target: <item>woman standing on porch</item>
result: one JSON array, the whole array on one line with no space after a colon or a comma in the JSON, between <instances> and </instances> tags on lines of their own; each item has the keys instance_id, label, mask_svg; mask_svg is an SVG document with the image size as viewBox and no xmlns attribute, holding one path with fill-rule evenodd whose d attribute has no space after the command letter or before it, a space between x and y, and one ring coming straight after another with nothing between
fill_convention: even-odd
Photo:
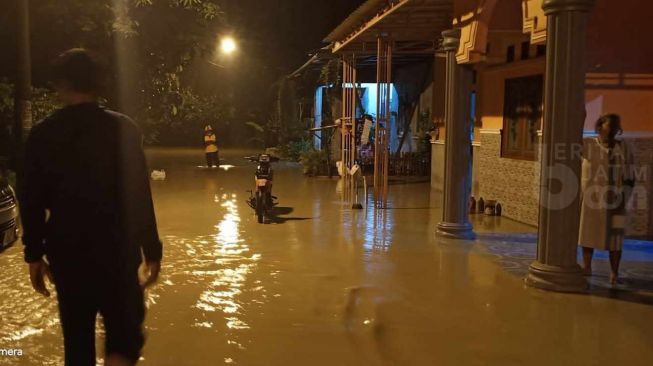
<instances>
[{"instance_id":1,"label":"woman standing on porch","mask_svg":"<svg viewBox=\"0 0 653 366\"><path fill-rule=\"evenodd\" d=\"M586 275L592 275L592 258L595 249L609 251L611 269L610 284L615 285L617 281L623 246L626 224L626 204L629 198L629 194L634 186L633 157L627 145L615 137L623 133L620 117L615 114L609 114L601 117L595 125L598 137L586 140L584 144L582 170L582 205L581 214L580 245L583 249L583 268Z\"/></svg>"}]
</instances>

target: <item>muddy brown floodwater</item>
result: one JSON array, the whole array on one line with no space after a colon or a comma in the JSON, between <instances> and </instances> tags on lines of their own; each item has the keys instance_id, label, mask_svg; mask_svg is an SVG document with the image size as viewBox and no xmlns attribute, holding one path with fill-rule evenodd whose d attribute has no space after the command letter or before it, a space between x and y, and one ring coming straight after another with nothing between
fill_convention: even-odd
<instances>
[{"instance_id":1,"label":"muddy brown floodwater","mask_svg":"<svg viewBox=\"0 0 653 366\"><path fill-rule=\"evenodd\" d=\"M283 162L276 167L274 191L280 200L276 219L266 225L259 225L245 201L253 184L253 165L241 159L245 152L225 152L223 166L212 171L199 167L204 158L199 150L156 150L148 152L151 168L166 170L167 180L152 182L160 232L164 242L164 263L160 284L147 292L148 314L146 324L148 338L141 364L146 366L239 365L645 365L653 365L653 308L644 301L625 301L604 296L553 294L524 287L522 273L532 259L534 229L507 220L479 217L474 221L480 240L468 243L437 239L434 234L440 216L437 195L430 192L428 183L406 182L392 185L390 209L382 212L347 210L340 204L336 180L303 178L300 167ZM55 301L37 296L30 290L19 244L0 254L0 349L22 349L22 357L0 356L0 365L61 365L63 351ZM653 274L650 265L639 268Z\"/></svg>"}]
</instances>

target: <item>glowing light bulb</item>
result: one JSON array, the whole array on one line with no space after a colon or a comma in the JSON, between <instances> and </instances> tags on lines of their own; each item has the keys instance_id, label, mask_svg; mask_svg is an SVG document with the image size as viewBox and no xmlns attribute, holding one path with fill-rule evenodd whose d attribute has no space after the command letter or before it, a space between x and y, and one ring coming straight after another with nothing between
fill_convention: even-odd
<instances>
[{"instance_id":1,"label":"glowing light bulb","mask_svg":"<svg viewBox=\"0 0 653 366\"><path fill-rule=\"evenodd\" d=\"M221 49L223 53L227 54L231 54L236 51L237 46L235 40L230 37L226 37L221 40Z\"/></svg>"}]
</instances>

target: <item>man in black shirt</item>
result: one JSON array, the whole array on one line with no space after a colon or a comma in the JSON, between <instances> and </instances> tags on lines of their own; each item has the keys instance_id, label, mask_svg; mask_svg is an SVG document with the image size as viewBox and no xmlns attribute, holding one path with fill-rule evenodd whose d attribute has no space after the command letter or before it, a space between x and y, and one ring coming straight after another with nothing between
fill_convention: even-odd
<instances>
[{"instance_id":1,"label":"man in black shirt","mask_svg":"<svg viewBox=\"0 0 653 366\"><path fill-rule=\"evenodd\" d=\"M156 282L160 269L162 247L158 236L141 134L133 122L126 116L104 109L97 104L101 75L99 63L82 48L64 52L53 64L53 85L65 107L55 112L33 128L26 145L24 166L19 182L19 193L24 231L25 259L29 264L31 282L37 292L49 297L44 278L49 276L56 286L64 338L66 366L95 365L95 321L98 312L102 315L106 331L106 365L133 365L138 361L144 341L142 326L145 314L143 289ZM144 256L146 264L147 279L141 284L137 272Z\"/></svg>"}]
</instances>

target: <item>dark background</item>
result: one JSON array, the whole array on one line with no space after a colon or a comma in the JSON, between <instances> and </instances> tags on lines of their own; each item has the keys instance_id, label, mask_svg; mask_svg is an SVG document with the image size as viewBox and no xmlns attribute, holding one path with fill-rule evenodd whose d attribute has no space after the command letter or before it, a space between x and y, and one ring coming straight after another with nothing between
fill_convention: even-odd
<instances>
[{"instance_id":1,"label":"dark background","mask_svg":"<svg viewBox=\"0 0 653 366\"><path fill-rule=\"evenodd\" d=\"M323 46L322 39L352 11L365 0L225 0L216 2L224 13L221 29L216 33L231 33L238 40L239 52L230 60L223 60L218 66L212 65L207 58L196 58L185 74L182 82L207 95L218 95L226 101L236 124L243 123L253 116L262 121L271 111L271 89L281 77L291 72L306 61L310 52ZM91 13L81 8L88 6L105 6L109 11L94 11L90 17L111 17L109 0L76 1L81 5L75 8L75 0L31 0L32 58L33 84L38 87L47 87L49 62L61 51L82 44L103 54L112 62L110 55L115 53L114 42L88 40L87 32L81 30L80 19ZM0 4L0 78L11 83L15 77L15 30L16 25L14 0L4 0ZM148 27L158 39L150 37L151 42L172 42L177 35L164 23L151 22L140 26ZM115 92L108 96L110 106L119 107L118 98ZM113 79L125 72L114 70ZM135 72L129 78L144 77ZM101 29L96 31L110 33L111 29ZM133 85L139 84L133 79ZM219 35L215 34L216 43Z\"/></svg>"}]
</instances>

